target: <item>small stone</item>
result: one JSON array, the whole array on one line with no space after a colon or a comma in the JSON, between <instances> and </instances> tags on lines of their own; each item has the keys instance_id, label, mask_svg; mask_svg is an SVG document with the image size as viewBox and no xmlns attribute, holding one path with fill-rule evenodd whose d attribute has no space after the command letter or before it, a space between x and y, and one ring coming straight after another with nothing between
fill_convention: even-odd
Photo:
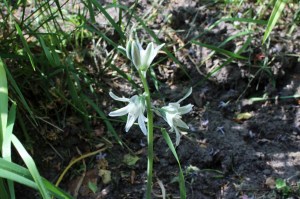
<instances>
[{"instance_id":1,"label":"small stone","mask_svg":"<svg viewBox=\"0 0 300 199\"><path fill-rule=\"evenodd\" d=\"M272 189L276 189L275 188L276 183L274 178L272 177L268 177L265 182L265 185L270 188Z\"/></svg>"},{"instance_id":2,"label":"small stone","mask_svg":"<svg viewBox=\"0 0 300 199\"><path fill-rule=\"evenodd\" d=\"M272 173L271 170L267 169L263 170L263 173L266 175L270 175Z\"/></svg>"}]
</instances>

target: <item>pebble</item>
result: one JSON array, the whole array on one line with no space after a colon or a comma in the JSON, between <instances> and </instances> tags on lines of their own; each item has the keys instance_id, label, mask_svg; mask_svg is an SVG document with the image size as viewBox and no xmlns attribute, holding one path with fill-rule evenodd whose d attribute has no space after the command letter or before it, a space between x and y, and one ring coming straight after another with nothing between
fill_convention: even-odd
<instances>
[{"instance_id":1,"label":"pebble","mask_svg":"<svg viewBox=\"0 0 300 199\"><path fill-rule=\"evenodd\" d=\"M266 169L262 171L264 172L263 173L268 176L272 173L271 170L267 169Z\"/></svg>"}]
</instances>

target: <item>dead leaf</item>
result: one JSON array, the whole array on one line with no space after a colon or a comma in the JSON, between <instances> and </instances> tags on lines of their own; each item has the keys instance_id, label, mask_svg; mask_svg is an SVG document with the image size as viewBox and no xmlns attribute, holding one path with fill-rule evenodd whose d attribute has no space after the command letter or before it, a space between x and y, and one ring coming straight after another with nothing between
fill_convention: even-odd
<instances>
[{"instance_id":1,"label":"dead leaf","mask_svg":"<svg viewBox=\"0 0 300 199\"><path fill-rule=\"evenodd\" d=\"M245 113L241 113L237 114L235 120L239 121L243 120L247 120L253 117L253 115L252 114L248 112L243 112Z\"/></svg>"},{"instance_id":2,"label":"dead leaf","mask_svg":"<svg viewBox=\"0 0 300 199\"><path fill-rule=\"evenodd\" d=\"M105 184L107 184L111 182L111 171L103 169L100 169L98 173L98 175L102 178L102 182Z\"/></svg>"},{"instance_id":3,"label":"dead leaf","mask_svg":"<svg viewBox=\"0 0 300 199\"><path fill-rule=\"evenodd\" d=\"M274 178L272 177L268 177L266 180L265 185L270 188L273 189L275 188L276 183Z\"/></svg>"},{"instance_id":4,"label":"dead leaf","mask_svg":"<svg viewBox=\"0 0 300 199\"><path fill-rule=\"evenodd\" d=\"M138 158L140 157L136 156L130 154L126 154L125 156L124 154L123 162L129 166L132 166L136 164L136 162L140 159Z\"/></svg>"}]
</instances>

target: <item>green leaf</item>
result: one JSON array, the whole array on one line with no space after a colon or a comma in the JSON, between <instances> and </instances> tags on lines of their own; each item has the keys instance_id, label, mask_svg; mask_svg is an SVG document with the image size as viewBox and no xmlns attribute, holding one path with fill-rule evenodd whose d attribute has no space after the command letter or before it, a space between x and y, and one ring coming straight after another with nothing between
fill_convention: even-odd
<instances>
[{"instance_id":1,"label":"green leaf","mask_svg":"<svg viewBox=\"0 0 300 199\"><path fill-rule=\"evenodd\" d=\"M43 198L44 199L50 199L50 197L48 191L47 191L40 175L38 171L34 161L30 155L28 153L24 147L21 143L16 136L12 135L12 142L18 152L29 170Z\"/></svg>"},{"instance_id":2,"label":"green leaf","mask_svg":"<svg viewBox=\"0 0 300 199\"><path fill-rule=\"evenodd\" d=\"M6 73L4 68L4 64L1 58L0 60L0 151L2 151L2 147L6 133L7 122L8 114L8 95L7 82Z\"/></svg>"},{"instance_id":3,"label":"green leaf","mask_svg":"<svg viewBox=\"0 0 300 199\"><path fill-rule=\"evenodd\" d=\"M270 17L268 21L267 27L263 38L263 43L265 43L265 42L269 36L274 27L278 20L285 6L287 1L285 0L277 0L273 9Z\"/></svg>"},{"instance_id":4,"label":"green leaf","mask_svg":"<svg viewBox=\"0 0 300 199\"><path fill-rule=\"evenodd\" d=\"M0 179L5 178L19 183L35 189L39 189L36 183L34 182L32 177L28 169L14 163L7 161L2 158L0 158ZM44 179L42 179L43 182L48 191L55 197L59 199L70 199L73 197L68 194L48 181Z\"/></svg>"},{"instance_id":5,"label":"green leaf","mask_svg":"<svg viewBox=\"0 0 300 199\"><path fill-rule=\"evenodd\" d=\"M14 92L16 92L18 96L20 101L24 107L26 111L30 114L31 118L36 125L37 123L35 119L35 115L34 117L33 112L30 108L21 91L21 90L17 84L17 83L12 76L10 72L7 68L5 64L4 66L5 70L7 74L7 78L10 84L14 90Z\"/></svg>"},{"instance_id":6,"label":"green leaf","mask_svg":"<svg viewBox=\"0 0 300 199\"><path fill-rule=\"evenodd\" d=\"M285 181L284 180L279 178L280 179L276 179L276 188L278 189L282 189L287 186Z\"/></svg>"},{"instance_id":7,"label":"green leaf","mask_svg":"<svg viewBox=\"0 0 300 199\"><path fill-rule=\"evenodd\" d=\"M101 13L105 16L110 23L118 33L123 41L124 39L125 41L125 37L126 38L120 27L114 20L106 11L101 5L98 1L94 0L92 0L90 1L94 4L95 8L98 8Z\"/></svg>"},{"instance_id":8,"label":"green leaf","mask_svg":"<svg viewBox=\"0 0 300 199\"><path fill-rule=\"evenodd\" d=\"M25 50L28 56L33 69L34 71L35 69L35 65L33 60L33 56L32 52L31 52L29 47L23 35L22 31L17 23L15 23L15 25L18 35L19 35Z\"/></svg>"},{"instance_id":9,"label":"green leaf","mask_svg":"<svg viewBox=\"0 0 300 199\"><path fill-rule=\"evenodd\" d=\"M224 55L228 56L232 58L239 59L243 59L247 60L247 58L240 55L226 50L212 45L201 43L194 40L190 43L192 43L202 46L206 48L208 48Z\"/></svg>"},{"instance_id":10,"label":"green leaf","mask_svg":"<svg viewBox=\"0 0 300 199\"><path fill-rule=\"evenodd\" d=\"M94 193L96 193L98 189L97 184L94 183L89 181L88 184L89 189Z\"/></svg>"},{"instance_id":11,"label":"green leaf","mask_svg":"<svg viewBox=\"0 0 300 199\"><path fill-rule=\"evenodd\" d=\"M174 156L177 161L179 168L179 183L180 193L180 197L181 199L185 199L186 197L186 193L185 182L183 173L180 162L178 157L174 146L171 139L170 138L167 132L163 127L161 130L161 131L164 138L169 147L169 148L172 152Z\"/></svg>"},{"instance_id":12,"label":"green leaf","mask_svg":"<svg viewBox=\"0 0 300 199\"><path fill-rule=\"evenodd\" d=\"M82 99L87 102L90 106L94 108L94 109L102 119L105 123L108 130L115 138L118 143L123 147L123 144L117 133L114 129L111 123L106 116L106 115L92 100L86 96L82 94Z\"/></svg>"}]
</instances>

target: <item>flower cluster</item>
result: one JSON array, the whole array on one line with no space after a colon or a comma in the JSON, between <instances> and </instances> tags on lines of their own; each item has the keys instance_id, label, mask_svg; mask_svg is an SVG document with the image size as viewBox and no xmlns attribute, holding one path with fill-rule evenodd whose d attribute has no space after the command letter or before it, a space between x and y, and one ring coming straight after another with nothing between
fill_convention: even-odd
<instances>
[{"instance_id":1,"label":"flower cluster","mask_svg":"<svg viewBox=\"0 0 300 199\"><path fill-rule=\"evenodd\" d=\"M144 116L145 108L145 99L144 95L135 95L129 99L123 97L121 98L110 92L110 96L114 99L118 101L126 102L130 103L128 105L122 108L115 111L109 113L109 116L115 117L116 116L122 116L128 114L127 122L125 126L125 131L128 132L131 127L138 118L138 123L140 128L145 135L147 134L147 129L145 123L148 119ZM193 105L189 104L181 107L180 103L189 96L192 92L192 88L190 88L187 94L181 99L174 103L169 103L168 106L164 106L161 108L154 108L155 113L163 118L167 122L170 127L170 131L176 133L176 145L178 146L180 142L181 134L181 129L189 129L186 123L182 121L182 115L189 113L192 109Z\"/></svg>"},{"instance_id":2,"label":"flower cluster","mask_svg":"<svg viewBox=\"0 0 300 199\"><path fill-rule=\"evenodd\" d=\"M109 94L113 99L118 101L127 102L128 105L122 108L109 113L110 117L122 116L128 114L127 121L125 127L125 131L128 132L131 127L138 118L138 124L142 132L147 136L147 129L145 123L147 122L147 118L143 115L146 109L146 95L135 95L131 98L119 97L111 92ZM154 44L152 42L147 45L146 49L142 49L142 44L137 40L130 39L127 43L125 48L119 46L119 49L123 51L126 55L132 62L136 69L146 78L146 73L152 62L164 44L154 47ZM192 110L193 105L189 104L181 107L180 103L185 99L192 93L192 89L190 88L186 95L181 99L174 103L169 103L168 106L164 106L161 108L153 108L153 110L156 114L160 116L167 122L170 127L170 131L176 133L176 145L179 145L180 139L182 134L181 129L187 129L189 128L186 123L182 121L182 115L186 114Z\"/></svg>"}]
</instances>

